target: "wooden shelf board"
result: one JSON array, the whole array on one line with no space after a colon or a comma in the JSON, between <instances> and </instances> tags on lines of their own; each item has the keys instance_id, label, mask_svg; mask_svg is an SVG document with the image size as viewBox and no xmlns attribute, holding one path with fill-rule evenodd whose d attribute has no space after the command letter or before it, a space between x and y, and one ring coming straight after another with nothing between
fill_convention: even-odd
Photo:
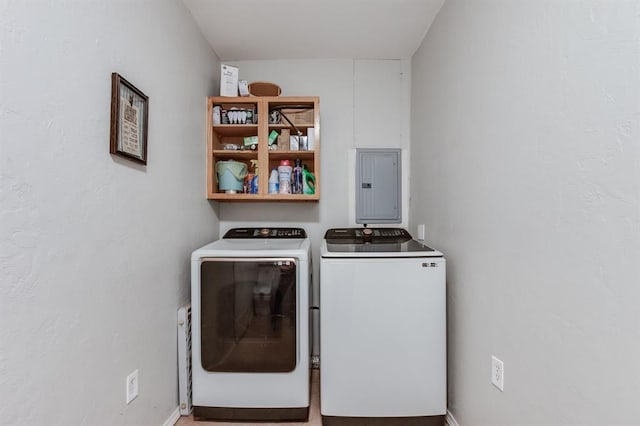
<instances>
[{"instance_id":1,"label":"wooden shelf board","mask_svg":"<svg viewBox=\"0 0 640 426\"><path fill-rule=\"evenodd\" d=\"M271 107L276 106L303 105L310 107L312 107L315 105L314 101L317 101L318 97L266 97L262 99L266 99Z\"/></svg>"},{"instance_id":2,"label":"wooden shelf board","mask_svg":"<svg viewBox=\"0 0 640 426\"><path fill-rule=\"evenodd\" d=\"M258 130L258 124L225 124L221 125L213 125L213 131L217 134L224 136L257 136Z\"/></svg>"},{"instance_id":3,"label":"wooden shelf board","mask_svg":"<svg viewBox=\"0 0 640 426\"><path fill-rule=\"evenodd\" d=\"M293 129L291 125L287 123L283 124L279 124L269 124L269 130L288 129ZM297 128L312 128L314 127L314 123L294 123ZM303 134L303 136L307 136L305 135Z\"/></svg>"},{"instance_id":4,"label":"wooden shelf board","mask_svg":"<svg viewBox=\"0 0 640 426\"><path fill-rule=\"evenodd\" d=\"M315 156L315 151L290 151L278 150L274 150L269 152L269 159L292 159L299 158L310 159Z\"/></svg>"},{"instance_id":5,"label":"wooden shelf board","mask_svg":"<svg viewBox=\"0 0 640 426\"><path fill-rule=\"evenodd\" d=\"M259 194L254 194L238 193L234 194L220 193L212 193L214 194L209 194L208 198L214 200L225 200L248 201L257 201L260 196Z\"/></svg>"},{"instance_id":6,"label":"wooden shelf board","mask_svg":"<svg viewBox=\"0 0 640 426\"><path fill-rule=\"evenodd\" d=\"M208 198L212 200L237 201L267 202L274 201L319 201L319 194L266 194L268 195L239 193L237 194L215 193L213 194L209 194Z\"/></svg>"},{"instance_id":7,"label":"wooden shelf board","mask_svg":"<svg viewBox=\"0 0 640 426\"><path fill-rule=\"evenodd\" d=\"M213 150L213 155L216 157L224 157L245 158L257 158L258 154L256 150Z\"/></svg>"}]
</instances>

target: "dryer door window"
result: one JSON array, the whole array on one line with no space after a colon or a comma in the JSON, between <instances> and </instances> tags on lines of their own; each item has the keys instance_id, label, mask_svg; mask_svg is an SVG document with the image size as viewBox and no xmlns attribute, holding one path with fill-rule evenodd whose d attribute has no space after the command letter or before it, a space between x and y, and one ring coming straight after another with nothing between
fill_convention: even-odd
<instances>
[{"instance_id":1,"label":"dryer door window","mask_svg":"<svg viewBox=\"0 0 640 426\"><path fill-rule=\"evenodd\" d=\"M269 259L229 259L214 258L202 260L201 268L201 357L203 369L213 372L289 372L294 370L296 365L296 335L297 267L296 260L291 258Z\"/></svg>"}]
</instances>

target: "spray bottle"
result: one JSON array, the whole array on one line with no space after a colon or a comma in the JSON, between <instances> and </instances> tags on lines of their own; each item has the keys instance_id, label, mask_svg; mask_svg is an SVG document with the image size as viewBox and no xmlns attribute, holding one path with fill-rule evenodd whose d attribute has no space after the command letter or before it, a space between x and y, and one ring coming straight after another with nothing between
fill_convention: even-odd
<instances>
[{"instance_id":1,"label":"spray bottle","mask_svg":"<svg viewBox=\"0 0 640 426\"><path fill-rule=\"evenodd\" d=\"M251 164L251 166L254 170L254 175L251 181L250 189L250 193L255 194L259 193L258 192L258 182L259 178L258 173L259 173L258 168L258 160L253 159L255 160L250 160Z\"/></svg>"},{"instance_id":2,"label":"spray bottle","mask_svg":"<svg viewBox=\"0 0 640 426\"><path fill-rule=\"evenodd\" d=\"M243 184L244 188L244 193L248 193L247 194L251 193L251 187L253 180L254 176L255 176L251 168L252 167L247 167L247 173L245 176Z\"/></svg>"}]
</instances>

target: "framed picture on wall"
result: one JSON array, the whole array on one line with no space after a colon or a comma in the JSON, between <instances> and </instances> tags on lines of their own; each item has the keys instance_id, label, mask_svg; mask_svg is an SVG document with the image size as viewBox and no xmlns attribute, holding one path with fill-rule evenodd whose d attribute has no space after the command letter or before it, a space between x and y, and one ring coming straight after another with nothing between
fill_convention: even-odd
<instances>
[{"instance_id":1,"label":"framed picture on wall","mask_svg":"<svg viewBox=\"0 0 640 426\"><path fill-rule=\"evenodd\" d=\"M112 73L111 112L110 147L110 153L115 154L136 162L147 165L147 139L148 117L148 97L142 92L117 73Z\"/></svg>"}]
</instances>

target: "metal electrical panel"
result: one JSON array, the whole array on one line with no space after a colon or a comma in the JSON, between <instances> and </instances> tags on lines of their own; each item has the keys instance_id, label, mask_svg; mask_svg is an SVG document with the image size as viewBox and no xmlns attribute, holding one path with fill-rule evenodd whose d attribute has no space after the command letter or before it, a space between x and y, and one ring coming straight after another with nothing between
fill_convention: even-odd
<instances>
[{"instance_id":1,"label":"metal electrical panel","mask_svg":"<svg viewBox=\"0 0 640 426\"><path fill-rule=\"evenodd\" d=\"M356 149L356 223L361 224L390 223L401 223L401 149Z\"/></svg>"}]
</instances>

